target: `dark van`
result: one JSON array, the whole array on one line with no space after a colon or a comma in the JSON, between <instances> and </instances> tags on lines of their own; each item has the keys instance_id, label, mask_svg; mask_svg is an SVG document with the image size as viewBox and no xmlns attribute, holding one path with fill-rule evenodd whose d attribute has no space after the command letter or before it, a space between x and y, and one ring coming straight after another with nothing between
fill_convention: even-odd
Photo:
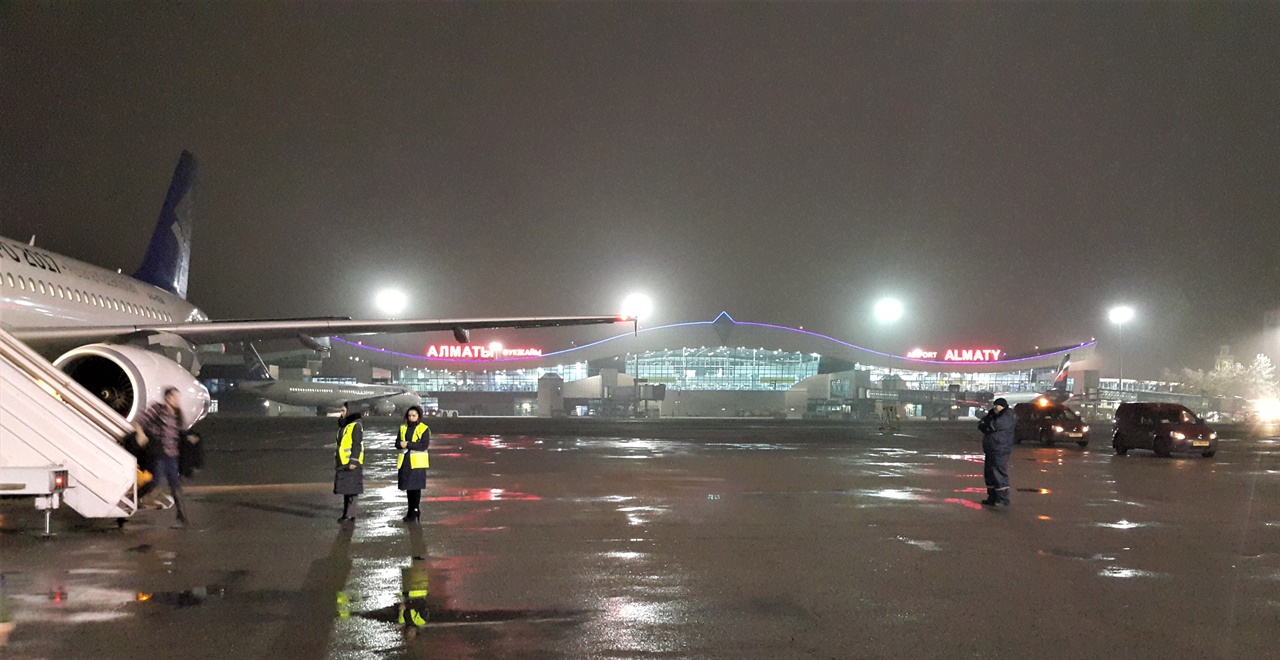
<instances>
[{"instance_id":1,"label":"dark van","mask_svg":"<svg viewBox=\"0 0 1280 660\"><path fill-rule=\"evenodd\" d=\"M1075 442L1081 447L1087 447L1089 440L1089 427L1076 412L1061 404L1043 403L1038 398L1037 402L1021 403L1013 407L1016 416L1015 433L1015 443L1038 441L1046 446L1051 446L1058 442Z\"/></svg>"},{"instance_id":2,"label":"dark van","mask_svg":"<svg viewBox=\"0 0 1280 660\"><path fill-rule=\"evenodd\" d=\"M1166 457L1175 452L1196 452L1207 458L1215 455L1218 443L1217 434L1200 418L1183 405L1169 403L1121 403L1116 412L1116 420L1113 438L1113 446L1117 454L1123 455L1130 449L1148 449L1154 451L1157 456Z\"/></svg>"}]
</instances>

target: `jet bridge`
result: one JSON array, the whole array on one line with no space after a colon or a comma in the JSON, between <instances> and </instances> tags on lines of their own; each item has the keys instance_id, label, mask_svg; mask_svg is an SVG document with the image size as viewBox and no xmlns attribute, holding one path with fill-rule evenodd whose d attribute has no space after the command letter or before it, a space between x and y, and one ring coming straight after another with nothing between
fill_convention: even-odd
<instances>
[{"instance_id":1,"label":"jet bridge","mask_svg":"<svg viewBox=\"0 0 1280 660\"><path fill-rule=\"evenodd\" d=\"M4 330L0 330L0 495L33 495L37 507L47 512L64 502L86 518L121 518L131 516L137 509L136 491L137 461L122 445L122 440L135 431L123 417L50 363ZM56 486L47 488L45 479Z\"/></svg>"}]
</instances>

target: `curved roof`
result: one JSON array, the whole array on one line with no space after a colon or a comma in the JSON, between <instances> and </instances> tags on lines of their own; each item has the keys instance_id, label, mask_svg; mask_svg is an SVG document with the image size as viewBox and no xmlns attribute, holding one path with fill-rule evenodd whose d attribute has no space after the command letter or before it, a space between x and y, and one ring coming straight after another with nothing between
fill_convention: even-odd
<instances>
[{"instance_id":1,"label":"curved roof","mask_svg":"<svg viewBox=\"0 0 1280 660\"><path fill-rule=\"evenodd\" d=\"M539 356L486 359L454 359L432 358L374 347L336 337L332 339L351 346L390 355L422 361L425 368L470 371L477 370L546 368L564 364L605 359L628 353L714 347L759 349L816 354L861 364L917 371L977 372L984 373L1057 367L1064 355L1071 354L1076 362L1091 357L1097 342L1088 342L1020 357L978 361L919 359L872 350L812 331L770 324L738 321L723 311L712 321L690 322L643 329L634 334L629 332L581 346L543 354ZM976 349L985 347L961 347Z\"/></svg>"}]
</instances>

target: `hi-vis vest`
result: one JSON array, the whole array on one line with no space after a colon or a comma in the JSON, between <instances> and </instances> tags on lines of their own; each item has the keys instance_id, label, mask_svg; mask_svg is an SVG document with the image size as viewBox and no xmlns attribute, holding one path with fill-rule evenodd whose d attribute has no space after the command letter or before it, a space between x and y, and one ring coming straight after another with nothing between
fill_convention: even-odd
<instances>
[{"instance_id":1,"label":"hi-vis vest","mask_svg":"<svg viewBox=\"0 0 1280 660\"><path fill-rule=\"evenodd\" d=\"M410 450L399 454L397 462L397 471L402 467L406 452L410 456L410 469L424 469L429 468L429 458L427 450L416 451ZM419 423L416 427L411 442L419 442L428 429L426 423ZM406 442L407 425L401 425L399 432L399 442Z\"/></svg>"},{"instance_id":2,"label":"hi-vis vest","mask_svg":"<svg viewBox=\"0 0 1280 660\"><path fill-rule=\"evenodd\" d=\"M344 427L343 432L338 447L338 458L340 463L344 465L350 462L354 427L360 422L353 422ZM360 453L356 458L357 463L362 464L364 456L363 441L361 444Z\"/></svg>"}]
</instances>

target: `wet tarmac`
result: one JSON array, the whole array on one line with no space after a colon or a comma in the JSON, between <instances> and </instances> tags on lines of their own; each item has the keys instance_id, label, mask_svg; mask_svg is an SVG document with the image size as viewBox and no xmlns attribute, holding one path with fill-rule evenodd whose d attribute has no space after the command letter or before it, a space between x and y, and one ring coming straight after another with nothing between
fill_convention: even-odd
<instances>
[{"instance_id":1,"label":"wet tarmac","mask_svg":"<svg viewBox=\"0 0 1280 660\"><path fill-rule=\"evenodd\" d=\"M173 510L145 510L123 527L58 512L54 539L41 539L42 520L27 501L0 501L0 570L17 625L4 657L33 658L414 658L1153 657L1274 657L1280 602L1280 438L1225 433L1217 457L1160 459L1139 450L1121 458L1098 439L1091 448L1019 446L1010 464L1014 506L999 510L984 509L980 439L971 422L905 424L894 434L869 426L763 425L722 421L700 426L662 426L659 439L646 437L644 424L624 427L635 437L601 437L603 426L524 428L527 434L481 435L475 430L434 436L421 526L405 526L403 494L395 488L391 422L374 419L367 426L366 490L355 526L338 525L339 497L332 495L332 420L214 418L205 424L208 468L189 484L191 528L172 530ZM406 590L424 615L421 628L397 623Z\"/></svg>"}]
</instances>

